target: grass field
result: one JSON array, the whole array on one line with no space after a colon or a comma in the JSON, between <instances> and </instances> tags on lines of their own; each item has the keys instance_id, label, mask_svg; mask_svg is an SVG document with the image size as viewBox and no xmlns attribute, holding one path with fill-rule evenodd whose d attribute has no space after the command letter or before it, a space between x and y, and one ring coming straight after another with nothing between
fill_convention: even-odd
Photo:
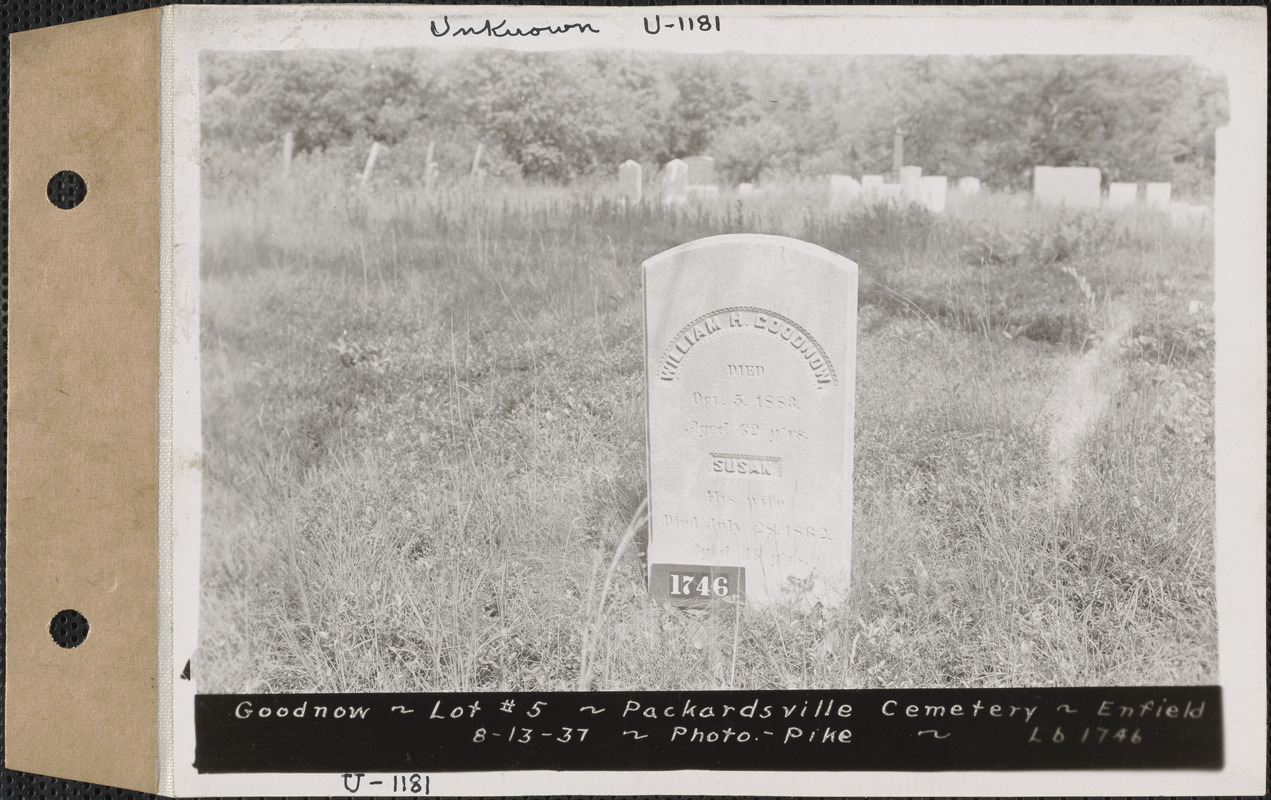
<instances>
[{"instance_id":1,"label":"grass field","mask_svg":"<svg viewBox=\"0 0 1271 800\"><path fill-rule=\"evenodd\" d=\"M941 218L919 210L829 211L818 184L797 185L699 208L623 207L598 190L446 188L434 195L386 186L348 190L316 166L298 163L290 183L245 184L205 177L200 303L205 467L199 689L205 692L788 688L1210 683L1217 680L1214 564L1212 238L1175 233L1151 215L1062 214L992 193L954 203ZM853 584L850 601L839 608L670 610L652 605L644 588L644 534L617 552L644 494L645 462L640 262L656 253L702 236L730 232L774 233L818 243L860 263Z\"/></svg>"}]
</instances>

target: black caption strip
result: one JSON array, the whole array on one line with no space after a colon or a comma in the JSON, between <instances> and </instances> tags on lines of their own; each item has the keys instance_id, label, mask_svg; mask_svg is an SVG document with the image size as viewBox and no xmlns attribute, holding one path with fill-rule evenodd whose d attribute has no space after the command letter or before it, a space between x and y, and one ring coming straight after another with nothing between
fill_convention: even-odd
<instances>
[{"instance_id":1,"label":"black caption strip","mask_svg":"<svg viewBox=\"0 0 1271 800\"><path fill-rule=\"evenodd\" d=\"M196 767L200 772L345 772L545 770L666 770L689 769L774 771L843 770L1219 769L1223 764L1221 687L1177 687L701 692L201 695L195 697Z\"/></svg>"}]
</instances>

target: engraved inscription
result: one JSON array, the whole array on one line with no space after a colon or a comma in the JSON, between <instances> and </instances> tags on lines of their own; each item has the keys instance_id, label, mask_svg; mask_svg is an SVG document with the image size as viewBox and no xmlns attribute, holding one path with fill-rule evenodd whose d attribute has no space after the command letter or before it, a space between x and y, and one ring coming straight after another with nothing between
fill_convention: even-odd
<instances>
[{"instance_id":1,"label":"engraved inscription","mask_svg":"<svg viewBox=\"0 0 1271 800\"><path fill-rule=\"evenodd\" d=\"M682 565L665 573L650 568L650 589L658 600L679 604L713 588L719 569L745 570L747 602L762 605L790 602L836 604L846 599L850 573L852 387L854 370L855 265L809 245L768 237L738 235L680 248L645 263L645 356L649 443L649 565Z\"/></svg>"},{"instance_id":2,"label":"engraved inscription","mask_svg":"<svg viewBox=\"0 0 1271 800\"><path fill-rule=\"evenodd\" d=\"M713 425L700 423L695 420L690 420L684 430L685 433L694 438L721 437L728 436L730 423L726 422L720 425Z\"/></svg>"},{"instance_id":3,"label":"engraved inscription","mask_svg":"<svg viewBox=\"0 0 1271 800\"><path fill-rule=\"evenodd\" d=\"M781 459L776 457L732 454L710 453L708 458L710 472L717 475L734 477L781 479Z\"/></svg>"},{"instance_id":4,"label":"engraved inscription","mask_svg":"<svg viewBox=\"0 0 1271 800\"><path fill-rule=\"evenodd\" d=\"M721 309L699 317L680 330L663 352L658 365L658 378L670 382L678 378L681 366L698 345L706 339L732 332L757 332L769 335L787 344L795 355L803 359L818 390L832 389L837 383L837 376L828 356L811 335L796 323L783 315L769 310L749 307Z\"/></svg>"},{"instance_id":5,"label":"engraved inscription","mask_svg":"<svg viewBox=\"0 0 1271 800\"><path fill-rule=\"evenodd\" d=\"M768 394L743 395L735 392L730 399L726 396L696 392L692 392L691 399L694 406L708 406L786 410L796 410L800 408L798 397L794 395Z\"/></svg>"},{"instance_id":6,"label":"engraved inscription","mask_svg":"<svg viewBox=\"0 0 1271 800\"><path fill-rule=\"evenodd\" d=\"M746 441L740 444L745 447L745 442L753 442L762 438L770 444L775 444L808 441L807 431L781 426L766 428L755 423L739 422L735 427L730 420L717 425L690 419L682 429L683 433L693 439L719 438L730 437L734 431Z\"/></svg>"},{"instance_id":7,"label":"engraved inscription","mask_svg":"<svg viewBox=\"0 0 1271 800\"><path fill-rule=\"evenodd\" d=\"M759 495L749 494L741 498L723 491L706 490L707 504L715 505L736 506L741 500L741 505L753 509L765 508L776 509L784 508L787 502L780 496L773 494L763 494Z\"/></svg>"}]
</instances>

